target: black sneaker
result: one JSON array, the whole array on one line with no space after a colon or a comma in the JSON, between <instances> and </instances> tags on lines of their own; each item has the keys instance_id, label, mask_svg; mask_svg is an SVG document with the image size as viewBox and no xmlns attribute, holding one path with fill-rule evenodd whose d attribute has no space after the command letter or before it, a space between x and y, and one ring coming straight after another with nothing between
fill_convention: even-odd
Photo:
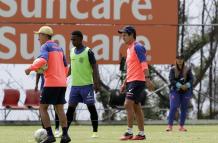
<instances>
[{"instance_id":1,"label":"black sneaker","mask_svg":"<svg viewBox=\"0 0 218 143\"><path fill-rule=\"evenodd\" d=\"M61 138L61 139L60 143L67 143L71 141L70 137L67 135L63 135Z\"/></svg>"},{"instance_id":2,"label":"black sneaker","mask_svg":"<svg viewBox=\"0 0 218 143\"><path fill-rule=\"evenodd\" d=\"M56 141L55 137L53 136L47 136L47 138L41 142L39 143L51 143Z\"/></svg>"}]
</instances>

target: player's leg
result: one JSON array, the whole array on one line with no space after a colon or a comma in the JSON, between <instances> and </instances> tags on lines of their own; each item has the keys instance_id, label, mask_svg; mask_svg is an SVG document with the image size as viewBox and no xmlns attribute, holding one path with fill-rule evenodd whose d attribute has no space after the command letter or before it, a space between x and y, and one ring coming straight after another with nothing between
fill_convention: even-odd
<instances>
[{"instance_id":1,"label":"player's leg","mask_svg":"<svg viewBox=\"0 0 218 143\"><path fill-rule=\"evenodd\" d=\"M127 129L123 136L119 139L121 140L125 140L132 139L133 135L133 129L134 113L134 104L135 104L133 100L129 99L126 98L124 104L125 110L126 108L127 116Z\"/></svg>"},{"instance_id":2,"label":"player's leg","mask_svg":"<svg viewBox=\"0 0 218 143\"><path fill-rule=\"evenodd\" d=\"M59 118L57 113L55 109L55 130L59 130Z\"/></svg>"},{"instance_id":3,"label":"player's leg","mask_svg":"<svg viewBox=\"0 0 218 143\"><path fill-rule=\"evenodd\" d=\"M190 99L190 93L186 93L182 95L181 96L181 104L180 109L181 113L180 118L180 126L179 130L182 131L186 131L188 130L184 128L184 126L186 118L188 107L188 106Z\"/></svg>"},{"instance_id":4,"label":"player's leg","mask_svg":"<svg viewBox=\"0 0 218 143\"><path fill-rule=\"evenodd\" d=\"M67 119L66 115L64 111L64 104L66 103L65 99L65 95L66 87L59 87L58 89L60 90L56 93L58 94L56 102L54 104L55 108L59 118L60 123L62 127L62 132L61 143L67 143L71 141L71 140L68 134L67 125Z\"/></svg>"},{"instance_id":5,"label":"player's leg","mask_svg":"<svg viewBox=\"0 0 218 143\"><path fill-rule=\"evenodd\" d=\"M47 104L40 104L40 113L42 121L43 124L45 129L46 129L49 136L53 136L53 134L51 128L50 120L49 115L47 109L48 111L48 106L50 105Z\"/></svg>"},{"instance_id":6,"label":"player's leg","mask_svg":"<svg viewBox=\"0 0 218 143\"><path fill-rule=\"evenodd\" d=\"M134 112L134 106L135 102L134 99L135 101L134 93L132 91L134 90L135 86L134 82L131 82L127 84L127 89L126 89L127 91L125 100L124 105L125 108L127 113L127 126L128 126L127 130L124 134L124 135L119 139L124 140L132 139L133 135L133 128Z\"/></svg>"},{"instance_id":7,"label":"player's leg","mask_svg":"<svg viewBox=\"0 0 218 143\"><path fill-rule=\"evenodd\" d=\"M82 100L82 99L80 95L79 96L79 91L78 87L76 87L72 86L71 89L69 96L68 107L66 114L67 118L67 128L69 129L70 126L74 118L74 114L78 103L83 101Z\"/></svg>"},{"instance_id":8,"label":"player's leg","mask_svg":"<svg viewBox=\"0 0 218 143\"><path fill-rule=\"evenodd\" d=\"M84 103L86 104L88 109L90 113L90 117L92 124L93 129L93 133L91 137L96 138L94 137L98 137L97 133L98 129L98 116L97 111L95 106L95 102L94 95L93 85L85 85L87 86L83 86L80 90L80 95L82 96L83 102Z\"/></svg>"},{"instance_id":9,"label":"player's leg","mask_svg":"<svg viewBox=\"0 0 218 143\"><path fill-rule=\"evenodd\" d=\"M59 118L56 110L54 106L55 116L55 137L57 138L61 137L62 134L60 130L59 129Z\"/></svg>"},{"instance_id":10,"label":"player's leg","mask_svg":"<svg viewBox=\"0 0 218 143\"><path fill-rule=\"evenodd\" d=\"M170 109L168 117L168 126L166 130L167 131L172 131L173 123L175 116L176 113L179 106L180 98L178 94L177 95L176 91L174 91L170 93Z\"/></svg>"},{"instance_id":11,"label":"player's leg","mask_svg":"<svg viewBox=\"0 0 218 143\"><path fill-rule=\"evenodd\" d=\"M77 103L72 104L74 103L70 103L68 106L67 113L66 111L67 121L67 128L69 129L70 126L74 119L74 115L77 105Z\"/></svg>"},{"instance_id":12,"label":"player's leg","mask_svg":"<svg viewBox=\"0 0 218 143\"><path fill-rule=\"evenodd\" d=\"M137 135L133 137L133 140L141 140L145 139L144 126L144 114L142 110L141 104L139 103L134 105L134 110L137 123L139 132L138 133Z\"/></svg>"},{"instance_id":13,"label":"player's leg","mask_svg":"<svg viewBox=\"0 0 218 143\"><path fill-rule=\"evenodd\" d=\"M51 94L52 88L44 87L41 95L40 102L40 113L43 125L47 132L47 137L42 143L50 142L54 142L56 141L54 136L52 130L50 122L50 120L48 112L48 108L49 104L52 104L52 97L51 99L52 92Z\"/></svg>"},{"instance_id":14,"label":"player's leg","mask_svg":"<svg viewBox=\"0 0 218 143\"><path fill-rule=\"evenodd\" d=\"M142 140L146 139L144 131L144 115L142 110L141 103L143 99L142 91L143 92L145 88L145 82L141 81L137 81L133 83L133 90L131 91L133 94L133 98L135 102L134 107L134 111L137 122L138 128L139 131L137 135L132 138L134 140Z\"/></svg>"},{"instance_id":15,"label":"player's leg","mask_svg":"<svg viewBox=\"0 0 218 143\"><path fill-rule=\"evenodd\" d=\"M92 138L93 137L94 138L99 136L97 134L98 130L98 116L96 108L94 104L91 104L87 105L87 107L90 113L91 123L92 121L93 132Z\"/></svg>"}]
</instances>

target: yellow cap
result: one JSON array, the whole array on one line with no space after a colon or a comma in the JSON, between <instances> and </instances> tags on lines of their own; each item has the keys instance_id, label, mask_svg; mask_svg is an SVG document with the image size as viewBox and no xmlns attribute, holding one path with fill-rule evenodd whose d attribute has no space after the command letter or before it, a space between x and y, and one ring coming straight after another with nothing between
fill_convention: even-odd
<instances>
[{"instance_id":1,"label":"yellow cap","mask_svg":"<svg viewBox=\"0 0 218 143\"><path fill-rule=\"evenodd\" d=\"M41 34L51 35L49 36L53 35L53 29L51 27L47 26L42 26L38 31L34 31L34 33L38 34L42 33Z\"/></svg>"}]
</instances>

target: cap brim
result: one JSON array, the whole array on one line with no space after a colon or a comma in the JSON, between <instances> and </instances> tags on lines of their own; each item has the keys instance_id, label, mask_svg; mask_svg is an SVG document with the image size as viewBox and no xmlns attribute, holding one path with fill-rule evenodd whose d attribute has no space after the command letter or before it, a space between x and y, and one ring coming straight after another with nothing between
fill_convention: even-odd
<instances>
[{"instance_id":1,"label":"cap brim","mask_svg":"<svg viewBox=\"0 0 218 143\"><path fill-rule=\"evenodd\" d=\"M123 29L120 29L119 31L118 29L118 33L121 33L119 34L124 33L127 32Z\"/></svg>"},{"instance_id":2,"label":"cap brim","mask_svg":"<svg viewBox=\"0 0 218 143\"><path fill-rule=\"evenodd\" d=\"M33 33L37 34L41 33L38 31L33 31Z\"/></svg>"}]
</instances>

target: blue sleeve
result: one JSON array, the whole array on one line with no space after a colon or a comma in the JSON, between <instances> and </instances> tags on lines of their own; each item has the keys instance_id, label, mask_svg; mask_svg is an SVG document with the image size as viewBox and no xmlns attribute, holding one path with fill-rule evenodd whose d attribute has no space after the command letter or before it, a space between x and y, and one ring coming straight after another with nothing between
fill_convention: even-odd
<instances>
[{"instance_id":1,"label":"blue sleeve","mask_svg":"<svg viewBox=\"0 0 218 143\"><path fill-rule=\"evenodd\" d=\"M48 49L46 44L45 44L43 45L42 45L40 50L40 54L38 58L43 58L48 61Z\"/></svg>"},{"instance_id":2,"label":"blue sleeve","mask_svg":"<svg viewBox=\"0 0 218 143\"><path fill-rule=\"evenodd\" d=\"M177 82L175 78L175 69L172 67L169 74L170 87L176 88L176 83L178 87L178 85Z\"/></svg>"},{"instance_id":3,"label":"blue sleeve","mask_svg":"<svg viewBox=\"0 0 218 143\"><path fill-rule=\"evenodd\" d=\"M140 44L136 44L135 47L135 51L140 62L140 63L145 62L146 62L146 51L145 47Z\"/></svg>"}]
</instances>

